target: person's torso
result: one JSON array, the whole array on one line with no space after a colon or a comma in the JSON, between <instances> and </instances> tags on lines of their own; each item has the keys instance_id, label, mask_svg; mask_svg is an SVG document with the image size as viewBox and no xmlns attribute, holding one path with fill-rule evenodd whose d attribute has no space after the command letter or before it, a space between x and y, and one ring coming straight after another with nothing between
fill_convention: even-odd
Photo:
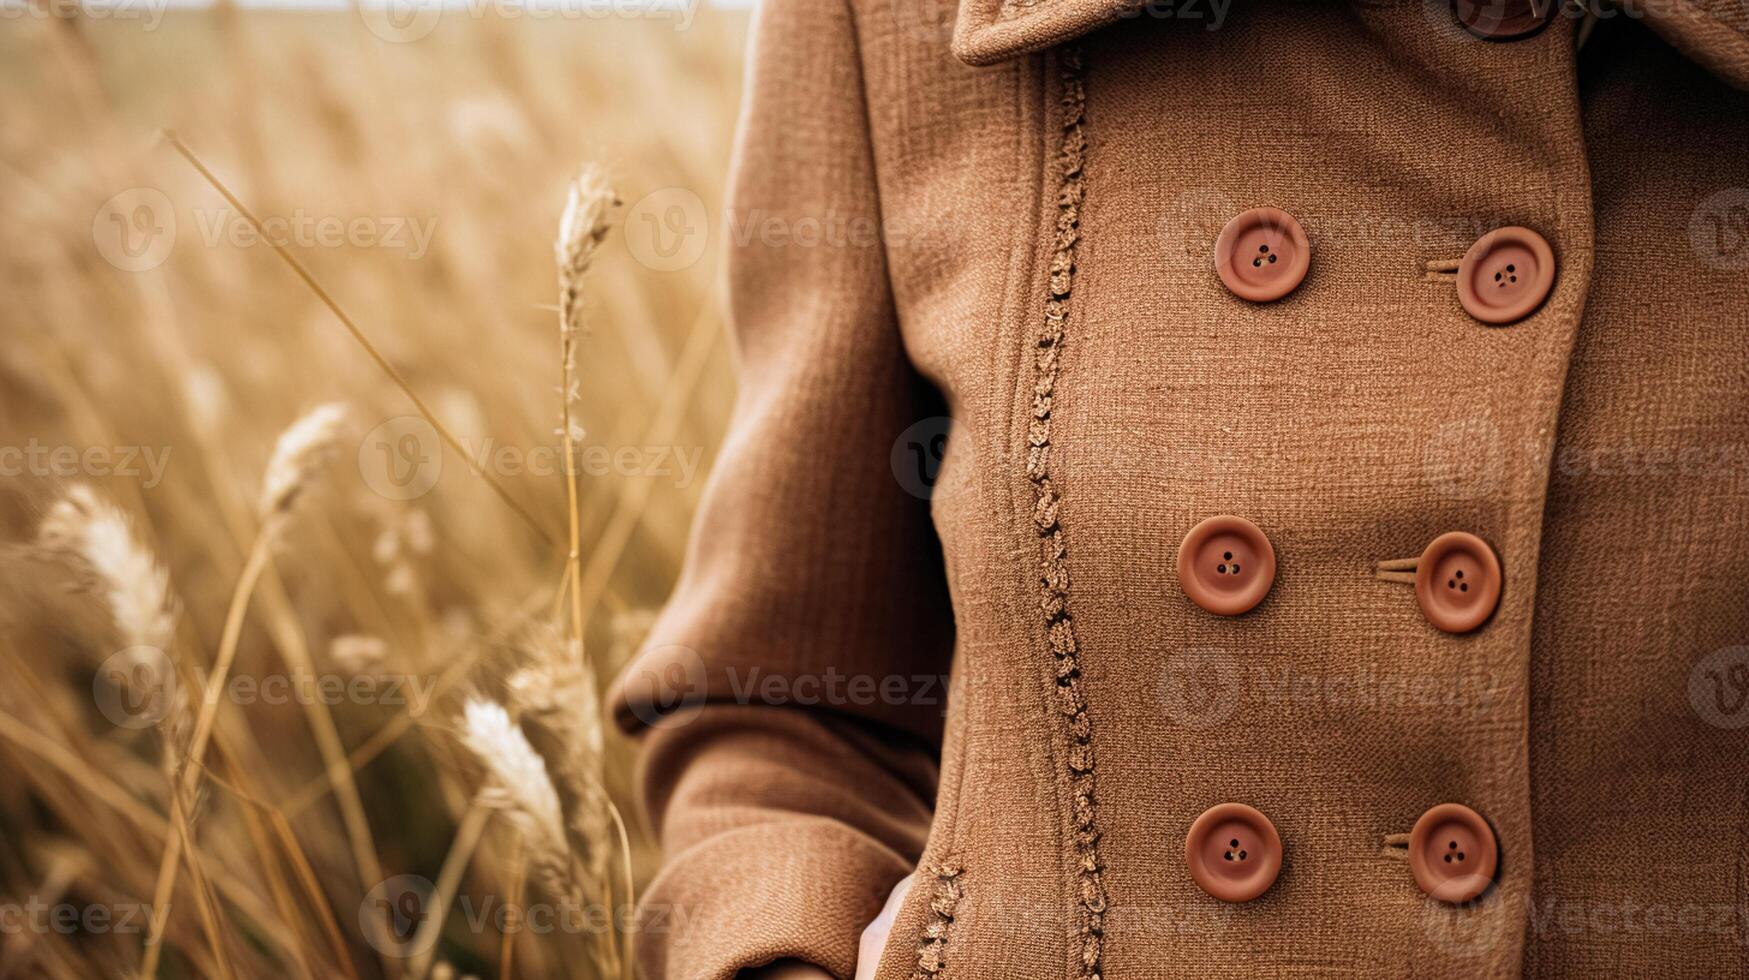
<instances>
[{"instance_id":1,"label":"person's torso","mask_svg":"<svg viewBox=\"0 0 1749 980\"><path fill-rule=\"evenodd\" d=\"M1564 17L1523 40L1482 41L1458 26L1447 4L1254 2L1155 8L1049 50L972 70L948 52L952 18L910 2L857 8L892 287L911 359L947 396L956 422L932 501L949 568L960 640L938 812L918 887L882 960L882 980L941 965L941 979L1074 976L1733 975L1749 970L1749 141L1749 100L1636 22L1602 21L1578 50L1578 21ZM1224 226L1265 205L1289 212L1305 232L1306 277L1277 300L1241 299L1215 271ZM1198 815L1229 801L1254 806L1280 836L1280 872L1255 899L1222 902L1196 883L1191 863L1244 860L1223 843L1186 855ZM1446 802L1467 806L1465 848L1496 838L1491 883L1478 899L1438 901L1417 884L1409 836L1425 813ZM1234 616L1206 609L1265 571L1223 557L1262 535L1276 565L1261 601ZM1529 228L1551 251L1506 252L1461 262L1480 237L1501 228ZM1524 293L1519 274L1550 285L1531 313L1493 325L1472 314ZM1451 875L1458 843L1422 835L1424 879ZM1270 283L1274 261L1240 230L1239 279ZM1180 548L1202 521L1223 514L1250 523L1193 543L1181 581ZM1213 880L1245 880L1229 866L1200 870Z\"/></svg>"}]
</instances>

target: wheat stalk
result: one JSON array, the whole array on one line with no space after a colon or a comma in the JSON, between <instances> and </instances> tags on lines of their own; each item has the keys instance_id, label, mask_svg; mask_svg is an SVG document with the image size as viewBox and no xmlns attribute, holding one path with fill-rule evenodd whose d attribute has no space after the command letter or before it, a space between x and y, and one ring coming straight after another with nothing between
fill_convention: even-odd
<instances>
[{"instance_id":1,"label":"wheat stalk","mask_svg":"<svg viewBox=\"0 0 1749 980\"><path fill-rule=\"evenodd\" d=\"M578 876L568 838L559 793L544 757L538 753L502 704L471 698L465 706L463 742L491 775L491 783L479 794L482 803L505 812L528 846L532 865L543 886L556 897L582 900L589 888Z\"/></svg>"},{"instance_id":2,"label":"wheat stalk","mask_svg":"<svg viewBox=\"0 0 1749 980\"><path fill-rule=\"evenodd\" d=\"M588 163L569 184L555 244L559 297L561 435L564 443L569 548L562 587L570 597L570 644L548 643L538 648L534 662L512 681L512 694L523 702L538 749L558 775L559 796L567 812L568 840L611 914L613 890L605 872L609 819L616 830L627 866L625 880L628 902L633 891L629 843L622 818L600 783L601 723L595 712L595 677L584 654L585 616L575 444L583 435L571 412L581 390L575 366L577 339L584 326L583 282L609 229L609 216L618 199L603 169ZM626 948L608 947L607 956L628 971L632 968L631 936L612 933Z\"/></svg>"},{"instance_id":3,"label":"wheat stalk","mask_svg":"<svg viewBox=\"0 0 1749 980\"><path fill-rule=\"evenodd\" d=\"M67 560L90 577L105 599L121 635L129 645L168 649L173 642L177 610L166 569L135 536L131 520L123 511L97 495L88 485L74 484L47 512L39 528L38 543L47 553Z\"/></svg>"},{"instance_id":4,"label":"wheat stalk","mask_svg":"<svg viewBox=\"0 0 1749 980\"><path fill-rule=\"evenodd\" d=\"M542 759L557 790L567 840L592 885L603 883L611 838L608 813L612 806L601 786L604 735L598 707L597 678L574 652L575 641L568 641L555 630L541 628L525 646L530 660L507 679L509 701L516 707L529 742Z\"/></svg>"},{"instance_id":5,"label":"wheat stalk","mask_svg":"<svg viewBox=\"0 0 1749 980\"><path fill-rule=\"evenodd\" d=\"M187 700L184 685L177 683L170 653L174 644L178 606L171 592L168 571L138 538L128 514L83 484L70 486L46 514L38 532L38 547L48 555L61 558L80 573L92 589L103 596L125 646L122 674L134 679L139 671L147 672L163 712L155 721L162 741L162 764L171 781L169 807L176 834L191 834L196 793L179 791L176 778L179 765L177 745L188 724ZM199 861L190 852L188 866L196 888L198 910L221 976L234 975L211 890ZM160 922L163 907L153 906Z\"/></svg>"},{"instance_id":6,"label":"wheat stalk","mask_svg":"<svg viewBox=\"0 0 1749 980\"><path fill-rule=\"evenodd\" d=\"M493 776L492 802L506 811L542 859L560 867L569 863L569 857L558 798L543 758L537 754L502 704L473 697L464 704L462 742Z\"/></svg>"},{"instance_id":7,"label":"wheat stalk","mask_svg":"<svg viewBox=\"0 0 1749 980\"><path fill-rule=\"evenodd\" d=\"M337 403L325 403L311 410L297 420L280 435L266 469L257 513L265 524L271 524L276 517L288 511L298 494L335 453L339 430L346 417L345 407Z\"/></svg>"},{"instance_id":8,"label":"wheat stalk","mask_svg":"<svg viewBox=\"0 0 1749 980\"><path fill-rule=\"evenodd\" d=\"M576 342L583 325L583 283L597 249L609 231L608 216L618 200L602 169L587 164L569 185L554 247L558 277L559 299L561 436L563 442L568 516L568 546L566 570L571 604L571 629L577 641L577 655L581 659L584 615L580 570L580 522L575 451L583 432L572 413L581 389L575 372Z\"/></svg>"},{"instance_id":9,"label":"wheat stalk","mask_svg":"<svg viewBox=\"0 0 1749 980\"><path fill-rule=\"evenodd\" d=\"M583 299L581 289L584 278L592 264L596 252L611 228L608 216L619 200L603 169L593 164L586 164L568 185L566 202L561 215L554 249L560 290L559 313L561 336L570 337L581 331L583 324ZM567 391L566 404L575 399ZM574 366L567 362L567 369Z\"/></svg>"},{"instance_id":10,"label":"wheat stalk","mask_svg":"<svg viewBox=\"0 0 1749 980\"><path fill-rule=\"evenodd\" d=\"M189 798L198 790L206 751L226 683L238 649L244 615L253 591L268 563L273 544L284 527L294 502L321 468L333 455L346 412L342 406L332 403L318 406L294 422L279 438L266 470L258 510L263 523L230 600L219 648L180 772L182 797ZM175 870L185 838L178 826L167 839L154 891L153 908L167 908L175 889ZM163 916L152 923L144 950L142 976L154 977L161 950Z\"/></svg>"},{"instance_id":11,"label":"wheat stalk","mask_svg":"<svg viewBox=\"0 0 1749 980\"><path fill-rule=\"evenodd\" d=\"M84 484L74 484L48 510L39 526L37 546L44 556L60 560L79 573L84 585L103 598L124 644L124 673L132 677L135 668L151 673L153 685L166 702L159 723L168 767L188 721L186 693L175 681L171 652L174 645L179 606L172 592L167 569L139 538L128 514Z\"/></svg>"},{"instance_id":12,"label":"wheat stalk","mask_svg":"<svg viewBox=\"0 0 1749 980\"><path fill-rule=\"evenodd\" d=\"M299 495L334 458L347 416L346 407L338 403L323 403L301 416L279 436L265 470L256 510L261 526L246 573L247 592L252 594L256 583L248 571L265 578L270 631L274 633L288 667L302 680L314 677L314 667L303 637L277 598L283 594L267 560ZM335 797L361 884L368 889L383 877L367 815L350 768L343 768L337 780ZM329 765L343 764L347 751L327 705L318 700L305 703L304 713L321 755ZM229 661L221 650L221 660L228 670Z\"/></svg>"}]
</instances>

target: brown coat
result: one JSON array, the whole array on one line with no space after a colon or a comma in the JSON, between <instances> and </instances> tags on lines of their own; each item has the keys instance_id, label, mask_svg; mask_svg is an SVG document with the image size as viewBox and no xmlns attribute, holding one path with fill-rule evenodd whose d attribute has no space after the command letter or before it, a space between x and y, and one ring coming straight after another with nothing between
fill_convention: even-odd
<instances>
[{"instance_id":1,"label":"brown coat","mask_svg":"<svg viewBox=\"0 0 1749 980\"><path fill-rule=\"evenodd\" d=\"M651 977L720 978L782 956L850 975L859 931L899 876L921 868L880 964L880 980L1300 976L1738 976L1749 974L1749 475L1749 16L1740 0L1649 0L1588 23L1564 14L1532 37L1486 42L1461 29L1447 0L1184 0L1136 12L1112 0L877 0L765 0L755 39L733 192L731 282L744 389L676 595L617 697L627 727L648 727L647 800L669 858L649 893L643 967ZM1274 583L1253 610L1220 616L1190 600L1178 574L1180 544L1203 519L1242 515L1273 545ZM1254 806L1280 835L1280 874L1249 902L1222 902L1193 881L1185 842L1199 813L1227 801ZM1552 246L1552 292L1528 317L1486 326L1459 302L1459 261L1486 231L1531 228ZM1303 283L1273 303L1238 299L1215 272L1215 240L1230 217L1264 204L1297 217L1312 259ZM1498 608L1468 633L1434 628L1406 566L1445 531L1471 532L1500 563ZM1442 901L1417 886L1408 838L1424 812L1451 801L1479 813L1498 861L1479 900ZM1428 584L1430 601L1477 602L1453 578ZM947 415L956 423L931 489L926 468Z\"/></svg>"}]
</instances>

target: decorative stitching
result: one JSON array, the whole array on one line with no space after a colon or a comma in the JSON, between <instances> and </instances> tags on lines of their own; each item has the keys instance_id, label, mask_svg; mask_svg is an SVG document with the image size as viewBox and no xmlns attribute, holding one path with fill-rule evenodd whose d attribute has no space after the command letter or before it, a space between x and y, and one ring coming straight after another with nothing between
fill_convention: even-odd
<instances>
[{"instance_id":1,"label":"decorative stitching","mask_svg":"<svg viewBox=\"0 0 1749 980\"><path fill-rule=\"evenodd\" d=\"M917 964L912 975L912 980L933 980L946 966L945 951L958 903L963 895L963 889L958 880L963 870L956 862L932 866L927 872L935 879L935 890L930 903L931 914L923 929L918 943Z\"/></svg>"},{"instance_id":2,"label":"decorative stitching","mask_svg":"<svg viewBox=\"0 0 1749 980\"><path fill-rule=\"evenodd\" d=\"M1082 179L1086 143L1083 130L1085 103L1082 56L1078 47L1068 46L1059 51L1062 124L1054 246L1049 268L1049 295L1036 339L1027 473L1034 490L1033 522L1040 538L1040 578L1046 645L1053 659L1057 708L1066 719L1067 759L1072 796L1072 819L1078 861L1077 911L1079 920L1081 977L1096 980L1101 976L1103 924L1106 902L1099 848L1094 748L1078 656L1078 644L1069 608L1066 536L1059 522L1059 496L1053 485L1050 468L1054 392L1069 313L1079 237L1079 215L1084 195Z\"/></svg>"}]
</instances>

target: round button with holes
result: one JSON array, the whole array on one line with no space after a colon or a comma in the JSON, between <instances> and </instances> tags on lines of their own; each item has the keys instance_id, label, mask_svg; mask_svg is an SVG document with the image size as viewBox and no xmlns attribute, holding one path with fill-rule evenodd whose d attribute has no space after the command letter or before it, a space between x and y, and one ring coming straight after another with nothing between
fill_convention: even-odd
<instances>
[{"instance_id":1,"label":"round button with holes","mask_svg":"<svg viewBox=\"0 0 1749 980\"><path fill-rule=\"evenodd\" d=\"M1235 616L1248 611L1260 603L1272 587L1276 571L1276 561L1272 543L1257 525L1241 517L1222 515L1206 519L1195 526L1182 541L1178 558L1178 577L1185 594L1198 606L1216 615Z\"/></svg>"},{"instance_id":2,"label":"round button with holes","mask_svg":"<svg viewBox=\"0 0 1749 980\"><path fill-rule=\"evenodd\" d=\"M1418 819L1411 832L1408 848L1409 863L1417 886L1426 894L1441 902L1461 904L1479 897L1492 883L1497 868L1498 848L1496 836L1487 821L1473 809L1459 803L1444 803L1429 809Z\"/></svg>"},{"instance_id":3,"label":"round button with holes","mask_svg":"<svg viewBox=\"0 0 1749 980\"><path fill-rule=\"evenodd\" d=\"M1305 277L1309 268L1311 252L1309 241L1299 222L1288 212L1272 207L1259 207L1242 212L1228 221L1217 237L1214 254L1215 268L1223 284L1236 296L1254 302L1268 302L1281 298L1294 290Z\"/></svg>"},{"instance_id":4,"label":"round button with holes","mask_svg":"<svg viewBox=\"0 0 1749 980\"><path fill-rule=\"evenodd\" d=\"M1272 822L1257 809L1242 803L1222 803L1208 809L1197 817L1187 834L1185 846L1186 864L1193 881L1206 893L1219 900L1236 903L1249 901L1263 894L1276 879L1281 868L1283 851L1280 837Z\"/></svg>"},{"instance_id":5,"label":"round button with holes","mask_svg":"<svg viewBox=\"0 0 1749 980\"><path fill-rule=\"evenodd\" d=\"M1523 39L1537 34L1550 23L1557 11L1560 0L1453 0L1453 11L1459 23L1472 34L1485 40L1504 41Z\"/></svg>"},{"instance_id":6,"label":"round button with holes","mask_svg":"<svg viewBox=\"0 0 1749 980\"><path fill-rule=\"evenodd\" d=\"M1424 550L1417 563L1414 582L1417 601L1424 615L1432 625L1445 632L1459 634L1472 631L1487 621L1497 607L1502 589L1503 575L1497 555L1486 542L1471 533L1454 531L1437 536Z\"/></svg>"},{"instance_id":7,"label":"round button with holes","mask_svg":"<svg viewBox=\"0 0 1749 980\"><path fill-rule=\"evenodd\" d=\"M1525 227L1511 226L1488 231L1470 247L1460 262L1457 274L1458 296L1463 309L1477 320L1492 325L1510 324L1528 316L1541 306L1551 292L1556 272L1556 262L1551 246L1539 233Z\"/></svg>"}]
</instances>

